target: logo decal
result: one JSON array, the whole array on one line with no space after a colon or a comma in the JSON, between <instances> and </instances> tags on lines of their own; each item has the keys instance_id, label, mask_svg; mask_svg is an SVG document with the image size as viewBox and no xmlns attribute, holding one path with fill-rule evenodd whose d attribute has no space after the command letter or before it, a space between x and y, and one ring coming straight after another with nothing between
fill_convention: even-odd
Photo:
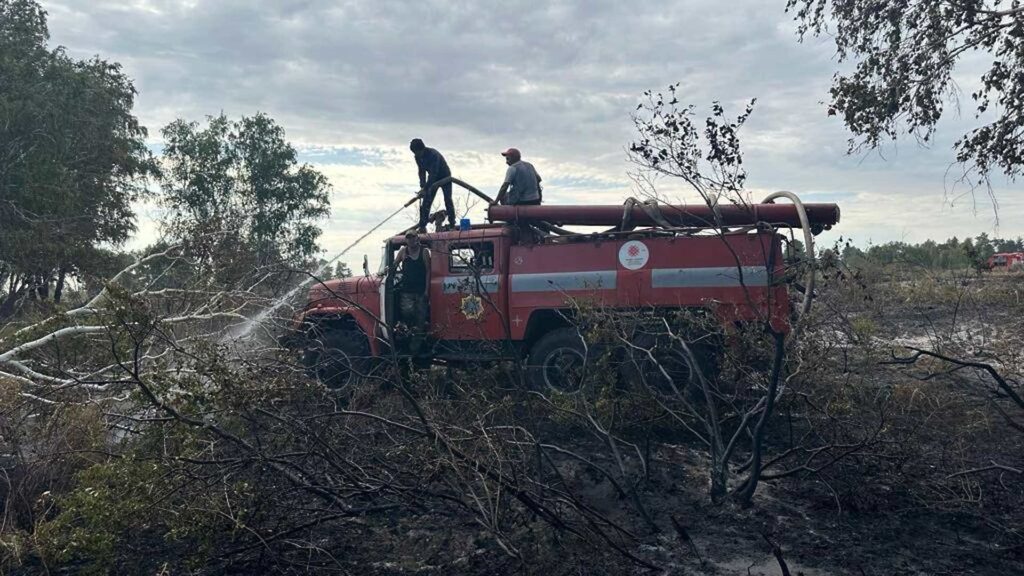
<instances>
[{"instance_id":1,"label":"logo decal","mask_svg":"<svg viewBox=\"0 0 1024 576\"><path fill-rule=\"evenodd\" d=\"M618 258L621 265L628 270L637 270L644 267L648 263L649 257L649 248L642 242L634 240L624 243L621 247L618 254Z\"/></svg>"},{"instance_id":2,"label":"logo decal","mask_svg":"<svg viewBox=\"0 0 1024 576\"><path fill-rule=\"evenodd\" d=\"M481 318L484 313L484 308L482 300L478 295L468 295L461 299L461 303L460 310L467 319L474 320Z\"/></svg>"}]
</instances>

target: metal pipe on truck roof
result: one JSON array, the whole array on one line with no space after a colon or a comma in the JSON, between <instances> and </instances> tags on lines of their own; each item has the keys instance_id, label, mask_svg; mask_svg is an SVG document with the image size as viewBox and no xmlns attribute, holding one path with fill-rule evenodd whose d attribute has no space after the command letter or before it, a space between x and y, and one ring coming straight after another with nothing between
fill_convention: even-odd
<instances>
[{"instance_id":1,"label":"metal pipe on truck roof","mask_svg":"<svg viewBox=\"0 0 1024 576\"><path fill-rule=\"evenodd\" d=\"M763 204L717 206L718 220L713 209L705 205L658 205L660 215L674 226L690 227L745 226L761 222L800 228L801 222L797 208L793 205ZM520 221L531 222L542 221L560 225L611 226L620 224L623 220L624 207L620 205L495 205L489 207L488 216L491 221ZM827 227L838 223L840 218L839 206L832 203L810 203L803 205L811 225ZM641 226L653 226L658 224L649 213L638 206L629 211L629 222Z\"/></svg>"}]
</instances>

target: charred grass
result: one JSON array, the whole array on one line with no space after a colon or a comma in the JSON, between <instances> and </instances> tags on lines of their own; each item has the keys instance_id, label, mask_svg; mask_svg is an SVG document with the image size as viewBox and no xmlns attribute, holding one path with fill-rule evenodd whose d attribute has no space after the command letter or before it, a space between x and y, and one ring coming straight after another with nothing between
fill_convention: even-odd
<instances>
[{"instance_id":1,"label":"charred grass","mask_svg":"<svg viewBox=\"0 0 1024 576\"><path fill-rule=\"evenodd\" d=\"M85 408L47 413L49 435L16 449L4 464L3 571L15 574L74 573L222 574L226 573L451 574L783 574L865 574L1008 574L1024 572L1024 430L1024 414L984 371L928 356L913 358L915 348L990 366L1020 390L1024 309L1021 279L970 274L852 275L827 273L819 302L798 345L787 353L784 387L775 414L767 424L764 475L750 507L708 499L711 462L699 428L690 428L653 396L622 388L605 365L594 371L586 394L541 393L524 390L507 364L415 373L406 382L372 381L346 395L329 394L279 359L218 369L223 391L178 395L201 424L157 420L114 443L99 423L112 420ZM6 443L27 429L12 395L5 402ZM244 446L225 439L221 431L244 440Z\"/></svg>"}]
</instances>

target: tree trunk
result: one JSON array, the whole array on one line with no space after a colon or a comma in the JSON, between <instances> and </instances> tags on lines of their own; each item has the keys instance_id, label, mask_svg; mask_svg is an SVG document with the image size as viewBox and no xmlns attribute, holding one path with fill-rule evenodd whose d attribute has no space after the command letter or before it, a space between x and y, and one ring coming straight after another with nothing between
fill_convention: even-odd
<instances>
[{"instance_id":1,"label":"tree trunk","mask_svg":"<svg viewBox=\"0 0 1024 576\"><path fill-rule=\"evenodd\" d=\"M765 430L766 425L772 414L785 356L785 334L778 332L772 331L775 347L772 369L767 394L766 404L753 432L751 451L751 462L749 475L743 484L739 487L734 495L737 501L744 507L750 506L753 496L760 481Z\"/></svg>"},{"instance_id":2,"label":"tree trunk","mask_svg":"<svg viewBox=\"0 0 1024 576\"><path fill-rule=\"evenodd\" d=\"M36 290L40 301L45 301L49 299L50 293L50 279L49 274L43 274L38 277Z\"/></svg>"},{"instance_id":3,"label":"tree trunk","mask_svg":"<svg viewBox=\"0 0 1024 576\"><path fill-rule=\"evenodd\" d=\"M0 300L0 320L6 320L13 312L13 305L16 299L17 295L13 293L9 293Z\"/></svg>"},{"instance_id":4,"label":"tree trunk","mask_svg":"<svg viewBox=\"0 0 1024 576\"><path fill-rule=\"evenodd\" d=\"M10 291L7 294L0 302L0 319L6 319L13 315L17 304L26 294L25 286L12 282Z\"/></svg>"},{"instance_id":5,"label":"tree trunk","mask_svg":"<svg viewBox=\"0 0 1024 576\"><path fill-rule=\"evenodd\" d=\"M66 268L61 267L59 271L58 276L55 287L54 294L54 304L60 304L61 302L63 290L66 278Z\"/></svg>"},{"instance_id":6,"label":"tree trunk","mask_svg":"<svg viewBox=\"0 0 1024 576\"><path fill-rule=\"evenodd\" d=\"M722 451L719 446L717 450L713 444L712 448L710 478L711 483L710 490L710 497L713 503L719 504L724 500L727 495L728 489L728 479L729 473L728 462L722 460Z\"/></svg>"}]
</instances>

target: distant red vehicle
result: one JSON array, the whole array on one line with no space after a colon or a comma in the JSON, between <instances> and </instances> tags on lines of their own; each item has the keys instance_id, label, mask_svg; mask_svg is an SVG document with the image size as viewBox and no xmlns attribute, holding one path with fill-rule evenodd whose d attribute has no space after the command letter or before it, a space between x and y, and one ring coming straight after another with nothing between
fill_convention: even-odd
<instances>
[{"instance_id":1,"label":"distant red vehicle","mask_svg":"<svg viewBox=\"0 0 1024 576\"><path fill-rule=\"evenodd\" d=\"M326 282L309 290L308 303L297 319L306 363L312 372L333 387L344 386L370 368L374 358L393 354L423 363L438 362L449 364L499 360L526 361L527 378L535 385L559 388L574 364L585 362L586 351L572 322L574 302L584 302L604 309L641 311L655 315L683 309L705 311L724 325L766 320L779 330L789 329L790 301L779 227L798 227L798 212L793 205L760 204L749 207L724 206L717 216L720 222L739 227L723 235L699 235L714 215L702 207L662 206L655 217L648 210L618 206L493 206L488 212L493 223L419 236L433 254L430 275L428 345L412 350L398 314L397 294L401 289L401 270L384 278L369 275ZM839 209L833 204L807 204L805 210L817 232L839 222ZM386 242L382 264L390 267L405 237L396 235ZM557 225L616 226L597 233L567 233Z\"/></svg>"},{"instance_id":2,"label":"distant red vehicle","mask_svg":"<svg viewBox=\"0 0 1024 576\"><path fill-rule=\"evenodd\" d=\"M1024 252L1011 252L1009 253L998 253L993 255L987 260L986 265L989 270L998 271L1024 270Z\"/></svg>"}]
</instances>

